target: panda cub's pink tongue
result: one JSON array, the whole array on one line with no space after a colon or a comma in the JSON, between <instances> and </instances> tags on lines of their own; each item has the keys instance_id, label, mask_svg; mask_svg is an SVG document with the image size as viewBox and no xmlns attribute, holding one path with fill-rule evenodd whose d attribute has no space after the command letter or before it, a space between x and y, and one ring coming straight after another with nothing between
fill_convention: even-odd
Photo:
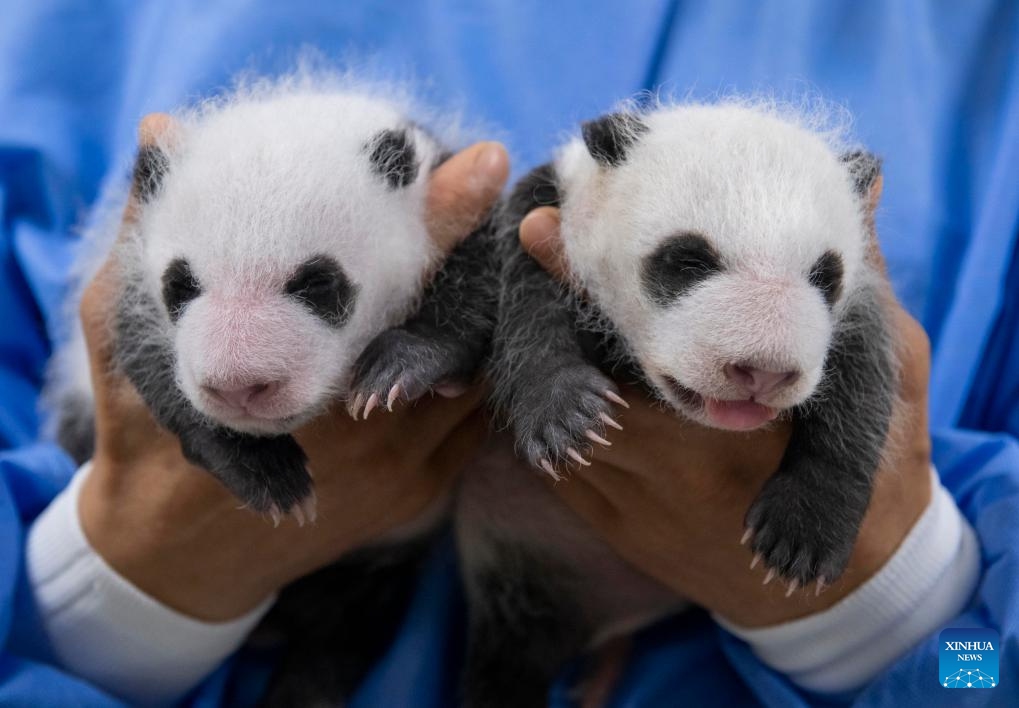
<instances>
[{"instance_id":1,"label":"panda cub's pink tongue","mask_svg":"<svg viewBox=\"0 0 1019 708\"><path fill-rule=\"evenodd\" d=\"M758 427L776 418L778 414L777 410L749 400L735 401L725 401L709 398L704 399L706 415L714 425L731 430L750 430Z\"/></svg>"}]
</instances>

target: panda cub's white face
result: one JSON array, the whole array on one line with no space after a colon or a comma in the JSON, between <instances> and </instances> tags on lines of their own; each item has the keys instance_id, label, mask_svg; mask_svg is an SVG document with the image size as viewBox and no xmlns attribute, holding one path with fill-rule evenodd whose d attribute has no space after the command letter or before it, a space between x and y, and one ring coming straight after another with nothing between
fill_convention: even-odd
<instances>
[{"instance_id":1,"label":"panda cub's white face","mask_svg":"<svg viewBox=\"0 0 1019 708\"><path fill-rule=\"evenodd\" d=\"M754 429L809 398L819 384L834 325L862 272L867 235L863 208L847 166L821 137L766 110L725 104L667 107L639 116L624 158L618 165L595 159L583 141L577 139L563 150L556 164L562 195L562 232L571 274L621 333L631 353L662 398L686 416L709 426L740 430Z\"/></svg>"},{"instance_id":2,"label":"panda cub's white face","mask_svg":"<svg viewBox=\"0 0 1019 708\"><path fill-rule=\"evenodd\" d=\"M438 146L387 103L359 95L309 90L282 90L276 94L236 99L178 124L161 146L168 165L157 191L143 208L137 230L137 253L146 291L159 302L171 337L178 385L194 407L215 421L239 431L264 434L286 433L318 413L335 397L344 395L354 361L373 336L406 318L437 255L426 231L422 215L428 172L438 157Z\"/></svg>"}]
</instances>

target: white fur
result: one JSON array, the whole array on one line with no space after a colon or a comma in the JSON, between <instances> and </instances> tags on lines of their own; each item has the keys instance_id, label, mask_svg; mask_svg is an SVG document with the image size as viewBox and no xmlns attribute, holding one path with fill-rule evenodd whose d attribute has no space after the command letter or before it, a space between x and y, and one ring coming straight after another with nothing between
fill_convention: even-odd
<instances>
[{"instance_id":1,"label":"white fur","mask_svg":"<svg viewBox=\"0 0 1019 708\"><path fill-rule=\"evenodd\" d=\"M161 304L162 275L173 258L185 258L203 288L176 323L162 324L175 354L178 385L196 408L225 425L258 434L289 431L346 393L354 361L372 337L404 319L413 308L439 255L423 223L428 174L439 157L440 145L409 121L410 103L352 87L346 78L297 76L274 82L256 83L177 115L174 126L159 141L171 164L157 196L142 208L137 223L115 249L125 277L140 277L146 291ZM321 253L336 259L358 290L354 312L343 326L332 328L283 291L286 282L302 262ZM420 165L415 182L394 190L372 169L365 147L381 130L409 128ZM203 393L202 385L282 380L281 392L258 417L237 416ZM94 241L108 241L107 234L95 234Z\"/></svg>"},{"instance_id":2,"label":"white fur","mask_svg":"<svg viewBox=\"0 0 1019 708\"><path fill-rule=\"evenodd\" d=\"M555 163L563 188L562 233L572 274L618 329L662 397L683 413L710 425L701 408L682 404L663 377L667 375L704 397L730 401L739 396L722 372L725 364L751 361L771 370L802 372L796 383L761 402L781 410L805 401L818 385L834 322L861 275L867 235L863 207L855 193L849 171L839 159L841 147L836 138L813 131L808 120L770 105L731 102L712 105L676 105L656 108L640 116L649 129L637 138L620 167L603 167L593 159L580 138L563 147ZM654 304L639 286L642 261L667 237L686 231L703 235L721 255L725 272L709 278L666 309ZM813 264L829 248L841 254L844 264L843 297L831 314L820 293L806 279Z\"/></svg>"}]
</instances>

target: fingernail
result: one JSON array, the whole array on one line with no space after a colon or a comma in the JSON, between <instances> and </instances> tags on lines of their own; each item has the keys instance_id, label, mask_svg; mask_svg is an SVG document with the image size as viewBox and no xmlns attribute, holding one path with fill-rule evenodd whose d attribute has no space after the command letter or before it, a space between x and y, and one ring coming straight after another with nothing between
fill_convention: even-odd
<instances>
[{"instance_id":1,"label":"fingernail","mask_svg":"<svg viewBox=\"0 0 1019 708\"><path fill-rule=\"evenodd\" d=\"M501 185L506 176L506 154L504 148L498 143L489 143L481 149L476 157L473 165L479 177L487 183Z\"/></svg>"},{"instance_id":2,"label":"fingernail","mask_svg":"<svg viewBox=\"0 0 1019 708\"><path fill-rule=\"evenodd\" d=\"M469 390L468 386L460 384L439 384L434 387L435 394L436 393L444 398L451 399L460 397Z\"/></svg>"},{"instance_id":3,"label":"fingernail","mask_svg":"<svg viewBox=\"0 0 1019 708\"><path fill-rule=\"evenodd\" d=\"M532 233L536 235L539 243L555 238L558 232L559 226L559 221L549 210L543 209L537 209L528 214L524 219L527 223L527 229Z\"/></svg>"}]
</instances>

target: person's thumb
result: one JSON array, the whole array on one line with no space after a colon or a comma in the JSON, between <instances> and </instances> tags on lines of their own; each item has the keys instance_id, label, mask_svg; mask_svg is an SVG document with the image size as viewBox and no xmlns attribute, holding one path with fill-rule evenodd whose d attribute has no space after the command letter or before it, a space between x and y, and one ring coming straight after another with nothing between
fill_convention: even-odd
<instances>
[{"instance_id":1,"label":"person's thumb","mask_svg":"<svg viewBox=\"0 0 1019 708\"><path fill-rule=\"evenodd\" d=\"M568 276L563 253L563 246L560 234L560 211L553 207L540 207L529 212L521 223L519 233L521 244L524 250L555 278L565 280Z\"/></svg>"},{"instance_id":2,"label":"person's thumb","mask_svg":"<svg viewBox=\"0 0 1019 708\"><path fill-rule=\"evenodd\" d=\"M431 175L426 207L427 221L430 235L442 250L449 251L481 224L499 196L508 177L509 169L509 157L504 147L498 142L482 142L474 145L458 153L439 166Z\"/></svg>"}]
</instances>

